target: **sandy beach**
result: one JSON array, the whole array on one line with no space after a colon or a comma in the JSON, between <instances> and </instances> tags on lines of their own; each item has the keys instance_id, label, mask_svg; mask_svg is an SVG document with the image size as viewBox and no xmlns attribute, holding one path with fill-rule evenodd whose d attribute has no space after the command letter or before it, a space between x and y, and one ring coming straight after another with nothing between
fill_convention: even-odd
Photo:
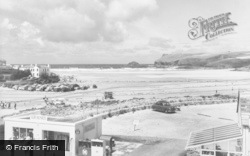
<instances>
[{"instance_id":1,"label":"sandy beach","mask_svg":"<svg viewBox=\"0 0 250 156\"><path fill-rule=\"evenodd\" d=\"M71 83L75 83L92 86L94 83L99 87L95 89L91 88L87 90L79 90L71 92L46 92L32 91L34 92L16 90L0 87L1 101L12 102L17 102L17 109L2 109L0 116L2 117L17 113L21 111L27 111L40 110L47 115L72 118L84 118L91 114L106 113L112 110L117 110L147 105L149 106L161 99L173 100L177 104L180 100L185 102L189 97L200 100L198 105L181 107L181 111L174 114L168 114L152 111L151 109L139 110L134 113L130 112L125 114L115 115L103 121L103 134L110 135L129 141L126 143L121 143L121 147L134 147L128 151L125 151L126 155L160 155L164 152L171 152L173 156L177 155L181 156L183 155L186 142L191 131L214 127L233 123L237 122L236 111L236 102L230 103L226 103L221 101L217 102L213 95L217 93L223 95L237 96L238 89L245 90L250 88L250 72L239 72L227 70L177 70L155 69L76 69L53 69L52 71L62 77L70 76L74 78ZM45 96L51 99L64 99L66 103L71 105L70 107L60 108L47 106L43 99ZM104 91L110 91L114 93L114 99L110 102L105 103L104 96ZM211 97L207 101L214 101L213 105L209 104L204 101L202 102L201 96ZM139 120L140 123L135 131L132 124L134 120ZM94 100L104 101L104 104L97 104ZM124 152L118 151L117 156L124 155ZM141 139L147 142L137 143ZM129 142L135 142L134 144Z\"/></svg>"},{"instance_id":2,"label":"sandy beach","mask_svg":"<svg viewBox=\"0 0 250 156\"><path fill-rule=\"evenodd\" d=\"M76 105L80 103L90 102L96 100L103 100L105 91L113 91L115 100L130 100L134 98L144 98L144 101L136 100L131 103L145 102L152 103L160 99L163 99L167 97L182 97L186 95L192 96L209 95L214 95L215 93L231 95L237 95L238 89L244 90L250 88L249 72L241 72L226 70L178 70L156 69L150 68L148 69L52 69L53 72L61 76L73 76L75 80L71 83L77 83L81 85L91 85L95 84L99 87L96 89L91 88L87 90L68 92L58 92L22 91L0 87L1 101L6 101L8 102L13 101L17 102L17 109L20 110L42 107L46 105L42 98L46 96L50 99L54 99L63 98L67 100L67 103ZM1 116L8 114L12 112L16 112L16 110L2 110ZM126 105L130 105L131 101L126 103Z\"/></svg>"}]
</instances>

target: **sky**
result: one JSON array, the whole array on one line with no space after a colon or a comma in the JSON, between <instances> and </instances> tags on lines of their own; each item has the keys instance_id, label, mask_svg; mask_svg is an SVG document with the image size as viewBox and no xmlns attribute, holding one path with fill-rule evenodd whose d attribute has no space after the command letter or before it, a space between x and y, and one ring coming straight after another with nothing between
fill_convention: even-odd
<instances>
[{"instance_id":1,"label":"sky","mask_svg":"<svg viewBox=\"0 0 250 156\"><path fill-rule=\"evenodd\" d=\"M0 0L0 57L6 60L10 64L107 64L124 64L134 61L144 64L151 64L164 54L185 53L215 53L231 51L250 51L250 15L250 0ZM222 36L210 41L206 41L204 37L196 40L192 40L188 38L188 31L191 29L188 24L189 20L193 18L202 17L206 19L226 12L231 12L230 17L231 21L237 23L234 33Z\"/></svg>"}]
</instances>

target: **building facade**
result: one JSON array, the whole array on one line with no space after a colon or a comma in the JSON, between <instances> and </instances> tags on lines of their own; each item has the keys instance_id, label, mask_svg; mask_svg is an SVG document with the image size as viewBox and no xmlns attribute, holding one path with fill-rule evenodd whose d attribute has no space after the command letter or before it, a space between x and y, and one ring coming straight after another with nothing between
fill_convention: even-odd
<instances>
[{"instance_id":1,"label":"building facade","mask_svg":"<svg viewBox=\"0 0 250 156\"><path fill-rule=\"evenodd\" d=\"M187 156L250 156L250 92L246 93L245 92L241 98L239 94L237 110L238 118L238 123L213 128L191 132L189 139L186 146ZM247 95L248 96L244 96L244 94Z\"/></svg>"},{"instance_id":2,"label":"building facade","mask_svg":"<svg viewBox=\"0 0 250 156\"><path fill-rule=\"evenodd\" d=\"M81 155L78 150L79 146L79 140L94 139L99 138L102 134L102 116L98 116L83 120L75 121L68 119L61 118L55 117L50 117L39 115L26 115L28 116L14 117L8 117L4 119L5 123L5 140L65 140L65 156L72 156Z\"/></svg>"},{"instance_id":3,"label":"building facade","mask_svg":"<svg viewBox=\"0 0 250 156\"><path fill-rule=\"evenodd\" d=\"M46 66L39 65L41 66L35 65L31 67L30 68L31 73L32 77L34 77L38 78L43 74L51 75L50 74L50 65L49 64Z\"/></svg>"}]
</instances>

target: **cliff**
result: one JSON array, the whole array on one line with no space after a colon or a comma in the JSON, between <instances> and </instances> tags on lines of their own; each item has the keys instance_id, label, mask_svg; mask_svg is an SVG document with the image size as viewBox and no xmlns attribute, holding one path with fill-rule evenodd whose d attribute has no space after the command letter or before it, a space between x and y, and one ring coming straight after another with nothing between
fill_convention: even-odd
<instances>
[{"instance_id":1,"label":"cliff","mask_svg":"<svg viewBox=\"0 0 250 156\"><path fill-rule=\"evenodd\" d=\"M193 53L185 54L178 53L174 54L163 54L161 58L157 59L154 64L158 67L173 66L177 66L185 68L203 67L216 68L240 68L245 67L250 65L250 52L228 52L224 53L212 54L199 53L191 54Z\"/></svg>"}]
</instances>

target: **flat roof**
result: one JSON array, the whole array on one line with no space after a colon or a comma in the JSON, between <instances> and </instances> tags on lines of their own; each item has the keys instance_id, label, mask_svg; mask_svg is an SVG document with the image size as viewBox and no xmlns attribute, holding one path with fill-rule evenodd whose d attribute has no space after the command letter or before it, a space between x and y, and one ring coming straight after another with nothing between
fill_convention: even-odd
<instances>
[{"instance_id":1,"label":"flat roof","mask_svg":"<svg viewBox=\"0 0 250 156\"><path fill-rule=\"evenodd\" d=\"M61 124L73 125L86 121L87 121L98 118L102 118L102 114L96 115L92 117L79 116L75 117L56 117L52 116L40 115L39 111L35 112L33 113L35 114L30 113L13 116L7 117L4 118L5 121L13 121L26 122L30 122L45 123L58 124L63 125Z\"/></svg>"},{"instance_id":2,"label":"flat roof","mask_svg":"<svg viewBox=\"0 0 250 156\"><path fill-rule=\"evenodd\" d=\"M197 131L191 133L187 144L186 149L199 146L206 144L213 143L225 140L228 140L236 138L242 137L241 129L238 126L238 124L230 124L232 125L228 125L214 128Z\"/></svg>"}]
</instances>

